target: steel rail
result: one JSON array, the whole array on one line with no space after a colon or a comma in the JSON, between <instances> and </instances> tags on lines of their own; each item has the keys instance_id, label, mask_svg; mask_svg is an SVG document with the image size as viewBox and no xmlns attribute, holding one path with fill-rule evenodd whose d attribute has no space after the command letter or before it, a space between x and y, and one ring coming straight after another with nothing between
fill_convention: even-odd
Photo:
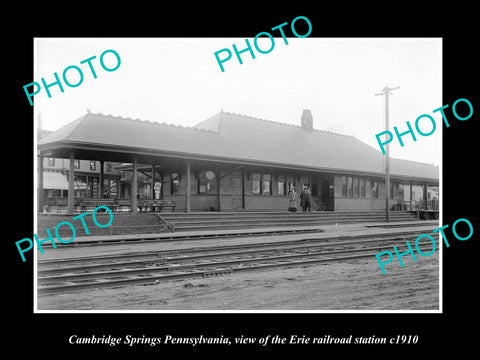
<instances>
[{"instance_id":1,"label":"steel rail","mask_svg":"<svg viewBox=\"0 0 480 360\"><path fill-rule=\"evenodd\" d=\"M196 247L180 249L174 249L126 253L113 255L103 255L80 257L75 257L56 259L38 260L37 265L42 266L52 264L70 263L90 261L101 260L116 260L134 257L155 257L164 254L169 254L173 253L177 254L194 253L206 252L213 251L232 250L248 248L248 249L257 248L294 245L299 244L326 242L333 240L341 240L371 238L376 238L371 241L380 241L384 238L389 239L393 236L401 237L419 233L421 229L415 229L400 233L396 232L390 233L366 234L334 236L321 238L304 238L297 240L292 240L268 242L231 245L226 245L210 247ZM223 238L214 237L219 240ZM111 245L117 245L116 243Z\"/></svg>"},{"instance_id":2,"label":"steel rail","mask_svg":"<svg viewBox=\"0 0 480 360\"><path fill-rule=\"evenodd\" d=\"M271 230L264 230L261 228L253 228L248 231L244 228L240 229L235 229L241 232L223 233L209 233L205 234L191 233L186 233L182 234L176 233L161 233L162 236L156 236L159 234L143 234L145 238L140 237L134 238L129 238L128 235L113 235L119 237L115 239L103 239L75 241L67 244L62 243L60 248L73 247L83 247L113 245L127 245L130 243L167 242L174 241L208 240L215 239L223 237L227 237L231 238L236 237L243 237L269 235L305 233L309 233L322 232L322 230L317 228L313 229L293 229ZM50 242L41 245L44 248L53 248Z\"/></svg>"},{"instance_id":3,"label":"steel rail","mask_svg":"<svg viewBox=\"0 0 480 360\"><path fill-rule=\"evenodd\" d=\"M252 244L252 248L245 250L244 249L249 247L242 246L241 248L233 247L221 247L203 248L199 250L189 249L185 252L176 250L169 250L157 251L153 254L147 253L137 255L131 254L126 258L148 258L141 260L134 260L119 262L111 262L96 264L90 264L78 266L59 267L48 269L39 269L36 276L48 276L54 274L69 272L86 272L94 270L136 266L154 263L195 260L207 258L226 256L251 255L269 252L288 251L306 249L324 248L372 243L377 242L388 242L389 246L393 246L396 240L404 240L406 236L399 236L389 237L381 236L383 237L366 240L344 241L330 243L315 243L324 239L318 239L305 243L293 243L287 247L281 243L265 243L259 248L258 244ZM196 255L177 257L160 257L170 254L187 253L193 253ZM93 259L86 256L81 262L87 262ZM111 260L100 257L94 257L93 260ZM118 258L123 259L127 255L123 255ZM241 250L233 252L231 250Z\"/></svg>"},{"instance_id":4,"label":"steel rail","mask_svg":"<svg viewBox=\"0 0 480 360\"><path fill-rule=\"evenodd\" d=\"M162 281L177 280L191 278L205 277L228 274L236 272L255 271L259 271L267 269L306 266L314 264L346 260L350 260L373 257L375 253L338 257L297 261L292 261L284 263L276 263L262 264L250 267L242 267L201 271L197 271L186 273L159 275L147 277L121 279L102 282L92 282L80 284L72 284L55 286L51 286L44 288L38 288L38 295L48 295L57 293L61 293L105 287L115 287L127 285L152 284Z\"/></svg>"},{"instance_id":5,"label":"steel rail","mask_svg":"<svg viewBox=\"0 0 480 360\"><path fill-rule=\"evenodd\" d=\"M187 278L194 276L207 276L210 274L225 274L237 271L241 271L270 268L275 267L287 267L305 265L322 262L340 260L344 260L374 256L377 253L370 253L367 255L360 255L337 257L334 255L341 255L351 253L378 250L391 247L386 246L370 248L315 252L255 258L239 259L197 264L173 265L160 267L140 269L123 270L112 272L103 272L55 276L38 279L39 285L46 280L47 286L38 288L38 295L57 293L74 290L80 290L104 287L112 287L129 284L152 283L152 280L167 280ZM205 267L207 270L201 271L176 274L158 275L151 275L160 272L167 272L192 269L200 269ZM93 279L106 279L108 280L73 284L61 285L54 285L62 282L83 281ZM301 261L292 261L282 262L282 261L301 258L317 257L316 256L323 257L319 259L305 259ZM230 266L239 264L255 264L249 267L241 267L233 268ZM143 277L138 278L117 279L119 278L134 275ZM266 264L254 265L262 262ZM333 258L327 257L333 255ZM214 270L208 270L213 267ZM215 269L217 267L222 267L219 269Z\"/></svg>"}]
</instances>

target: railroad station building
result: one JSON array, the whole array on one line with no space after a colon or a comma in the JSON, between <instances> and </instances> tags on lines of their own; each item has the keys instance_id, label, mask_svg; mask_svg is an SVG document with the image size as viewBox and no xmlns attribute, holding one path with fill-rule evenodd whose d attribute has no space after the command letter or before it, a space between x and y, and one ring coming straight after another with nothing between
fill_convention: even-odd
<instances>
[{"instance_id":1,"label":"railroad station building","mask_svg":"<svg viewBox=\"0 0 480 360\"><path fill-rule=\"evenodd\" d=\"M372 210L385 208L385 197L388 190L392 207L408 204L422 193L421 200L430 206L438 206L439 167L434 165L392 158L390 169L390 189L386 189L384 177L384 155L378 150L352 136L338 134L313 128L313 118L310 110L304 110L298 120L299 125L291 125L223 111L191 127L187 127L88 112L83 116L38 140L38 210L45 211L46 163L52 159L65 159L63 189L66 211L71 214L78 210L75 204L78 197L99 197L106 189L110 198L114 197L125 210L136 212L139 199L159 199L175 201L177 211L246 211L265 210L288 211L288 191L294 186L299 194L303 186L310 186L314 204L324 203L326 210ZM79 160L92 168L83 193L74 192L80 175L75 168Z\"/></svg>"},{"instance_id":2,"label":"railroad station building","mask_svg":"<svg viewBox=\"0 0 480 360\"><path fill-rule=\"evenodd\" d=\"M74 198L78 199L85 198L102 198L104 192L107 191L109 196L114 197L118 196L117 190L122 173L114 170L115 163L108 163L102 164L97 160L85 160L75 159L73 163L74 175ZM68 196L68 187L69 159L56 158L52 157L43 157L42 161L43 175L43 201L44 209L54 211L60 208L66 208ZM41 128L37 129L37 135L39 140L53 132ZM103 182L103 192L101 191L100 182ZM104 168L100 168L103 164ZM41 125L41 118L39 122Z\"/></svg>"}]
</instances>

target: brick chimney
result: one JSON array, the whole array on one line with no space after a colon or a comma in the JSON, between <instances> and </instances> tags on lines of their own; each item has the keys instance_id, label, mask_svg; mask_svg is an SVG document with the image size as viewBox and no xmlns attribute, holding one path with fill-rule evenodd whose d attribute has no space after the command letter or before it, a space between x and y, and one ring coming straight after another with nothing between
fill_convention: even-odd
<instances>
[{"instance_id":1,"label":"brick chimney","mask_svg":"<svg viewBox=\"0 0 480 360\"><path fill-rule=\"evenodd\" d=\"M311 131L313 131L313 118L310 110L308 109L304 109L301 116L301 127L306 130Z\"/></svg>"}]
</instances>

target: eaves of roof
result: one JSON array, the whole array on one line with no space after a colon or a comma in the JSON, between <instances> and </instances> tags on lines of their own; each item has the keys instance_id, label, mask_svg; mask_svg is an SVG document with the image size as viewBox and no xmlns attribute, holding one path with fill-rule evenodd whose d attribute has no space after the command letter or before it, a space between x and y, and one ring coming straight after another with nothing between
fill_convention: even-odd
<instances>
[{"instance_id":1,"label":"eaves of roof","mask_svg":"<svg viewBox=\"0 0 480 360\"><path fill-rule=\"evenodd\" d=\"M70 148L144 154L158 156L186 158L251 165L259 165L290 169L324 171L339 173L368 174L378 176L383 175L383 157L379 151L353 137L319 130L308 131L297 126L225 112L221 112L191 128L156 122L137 120L109 115L89 113L41 139L38 143L39 150ZM391 176L400 178L438 181L438 168L432 165L396 159L391 160Z\"/></svg>"}]
</instances>

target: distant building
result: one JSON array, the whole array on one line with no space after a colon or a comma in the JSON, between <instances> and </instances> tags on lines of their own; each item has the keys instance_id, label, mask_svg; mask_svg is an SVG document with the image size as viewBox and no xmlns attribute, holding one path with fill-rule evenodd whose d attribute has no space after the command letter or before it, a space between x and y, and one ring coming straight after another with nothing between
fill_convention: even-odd
<instances>
[{"instance_id":1,"label":"distant building","mask_svg":"<svg viewBox=\"0 0 480 360\"><path fill-rule=\"evenodd\" d=\"M120 172L113 169L114 163L106 162L105 165L103 183L104 181L103 194L100 188L100 161L94 160L82 160L78 159L74 161L74 196L76 199L87 198L97 198L108 197L117 198L121 175ZM44 205L50 210L57 208L65 208L67 205L68 193L68 177L70 165L70 160L61 158L49 157L43 157L43 195ZM39 140L53 132L44 129L41 129L37 132Z\"/></svg>"}]
</instances>

